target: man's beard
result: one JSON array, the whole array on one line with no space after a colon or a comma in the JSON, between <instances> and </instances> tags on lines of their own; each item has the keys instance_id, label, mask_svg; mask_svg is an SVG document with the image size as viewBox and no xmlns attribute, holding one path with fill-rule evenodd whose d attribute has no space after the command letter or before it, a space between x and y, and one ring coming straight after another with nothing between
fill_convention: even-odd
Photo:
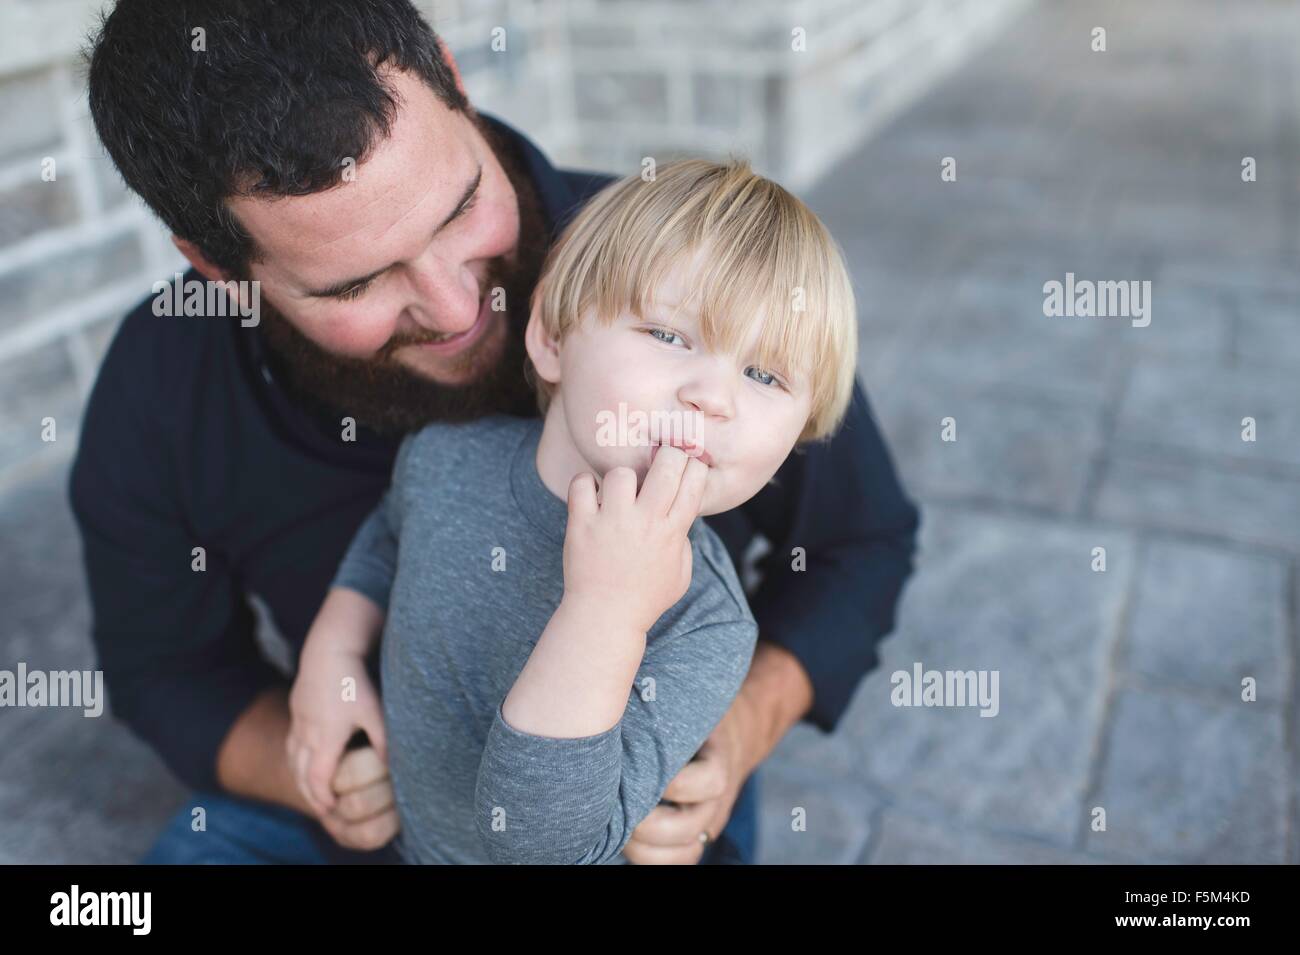
<instances>
[{"instance_id":1,"label":"man's beard","mask_svg":"<svg viewBox=\"0 0 1300 955\"><path fill-rule=\"evenodd\" d=\"M475 114L470 117L492 147L518 196L520 229L516 262L499 256L489 261L484 292L500 287L505 291L505 343L494 360L480 354L492 330L466 351L456 371L474 373L467 384L449 385L436 382L399 363L393 356L400 347L436 340L435 334L395 335L373 358L359 359L334 355L306 337L263 297L258 331L269 348L276 376L299 403L331 416L345 413L377 433L393 436L409 433L435 421L459 422L495 413L530 415L538 413L535 393L525 376L526 352L523 333L529 316L529 300L547 250L547 229L535 188L509 144ZM489 367L473 368L488 359Z\"/></svg>"}]
</instances>

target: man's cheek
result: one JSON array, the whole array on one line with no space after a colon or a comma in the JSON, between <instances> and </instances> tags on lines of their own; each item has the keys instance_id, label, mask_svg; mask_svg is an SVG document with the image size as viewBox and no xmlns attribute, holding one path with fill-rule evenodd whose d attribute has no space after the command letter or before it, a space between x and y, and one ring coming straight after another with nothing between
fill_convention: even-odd
<instances>
[{"instance_id":1,"label":"man's cheek","mask_svg":"<svg viewBox=\"0 0 1300 955\"><path fill-rule=\"evenodd\" d=\"M473 257L487 259L507 255L515 249L519 238L519 222L517 209L512 202L496 202L484 211L488 213L484 218L486 224L478 239Z\"/></svg>"},{"instance_id":2,"label":"man's cheek","mask_svg":"<svg viewBox=\"0 0 1300 955\"><path fill-rule=\"evenodd\" d=\"M395 326L394 322L372 313L356 311L331 317L310 327L306 332L319 346L338 356L362 359L372 357L391 339Z\"/></svg>"}]
</instances>

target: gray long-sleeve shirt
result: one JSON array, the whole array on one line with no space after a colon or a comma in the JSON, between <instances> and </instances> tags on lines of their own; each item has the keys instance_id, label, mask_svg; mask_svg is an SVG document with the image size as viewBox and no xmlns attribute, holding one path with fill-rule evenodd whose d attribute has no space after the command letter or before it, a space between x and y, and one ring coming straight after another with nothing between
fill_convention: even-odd
<instances>
[{"instance_id":1,"label":"gray long-sleeve shirt","mask_svg":"<svg viewBox=\"0 0 1300 955\"><path fill-rule=\"evenodd\" d=\"M750 665L758 631L729 556L717 535L700 519L690 529L694 572L688 591L651 629L622 720L603 733L580 738L552 738L519 731L505 722L500 707L563 595L562 552L568 505L544 486L535 465L541 420L496 416L461 425L434 424L407 438L398 453L389 491L358 532L333 582L363 593L387 611L381 651L383 698L392 778L402 829L397 848L410 863L623 863L622 847L727 711Z\"/></svg>"}]
</instances>

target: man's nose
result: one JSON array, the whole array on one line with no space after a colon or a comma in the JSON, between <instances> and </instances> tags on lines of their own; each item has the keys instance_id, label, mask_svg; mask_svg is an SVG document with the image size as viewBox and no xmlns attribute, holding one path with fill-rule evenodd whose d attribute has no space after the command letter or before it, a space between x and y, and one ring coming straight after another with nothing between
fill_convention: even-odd
<instances>
[{"instance_id":1,"label":"man's nose","mask_svg":"<svg viewBox=\"0 0 1300 955\"><path fill-rule=\"evenodd\" d=\"M451 263L430 254L414 264L410 271L411 297L406 307L411 318L427 330L448 334L454 334L466 331L473 325L477 317L481 300L480 282L467 263Z\"/></svg>"}]
</instances>

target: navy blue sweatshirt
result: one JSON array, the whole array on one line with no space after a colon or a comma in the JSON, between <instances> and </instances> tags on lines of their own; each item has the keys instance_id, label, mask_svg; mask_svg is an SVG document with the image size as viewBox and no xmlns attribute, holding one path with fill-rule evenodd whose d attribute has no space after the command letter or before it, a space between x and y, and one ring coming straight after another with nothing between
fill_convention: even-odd
<instances>
[{"instance_id":1,"label":"navy blue sweatshirt","mask_svg":"<svg viewBox=\"0 0 1300 955\"><path fill-rule=\"evenodd\" d=\"M88 402L68 491L80 534L93 611L93 635L113 714L150 745L186 785L217 790L216 754L234 722L264 688L288 682L258 651L250 594L262 599L296 656L353 536L387 487L399 441L358 428L356 442L341 441L339 422L296 404L277 383L258 330L230 317L157 317L147 298L124 319L107 353ZM806 719L827 733L833 731L862 676L877 664L876 644L894 628L895 606L911 567L920 513L903 491L861 388L856 386L846 420L834 438L792 454L769 486L740 508L707 518L737 566L757 533L773 545L759 566L764 579L750 601L761 639L783 646L799 660L812 682L816 699ZM487 117L516 146L539 195L550 238L613 177L556 169L530 141L500 121ZM804 548L807 569L794 569L794 547ZM194 570L197 547L203 548L206 569Z\"/></svg>"}]
</instances>

